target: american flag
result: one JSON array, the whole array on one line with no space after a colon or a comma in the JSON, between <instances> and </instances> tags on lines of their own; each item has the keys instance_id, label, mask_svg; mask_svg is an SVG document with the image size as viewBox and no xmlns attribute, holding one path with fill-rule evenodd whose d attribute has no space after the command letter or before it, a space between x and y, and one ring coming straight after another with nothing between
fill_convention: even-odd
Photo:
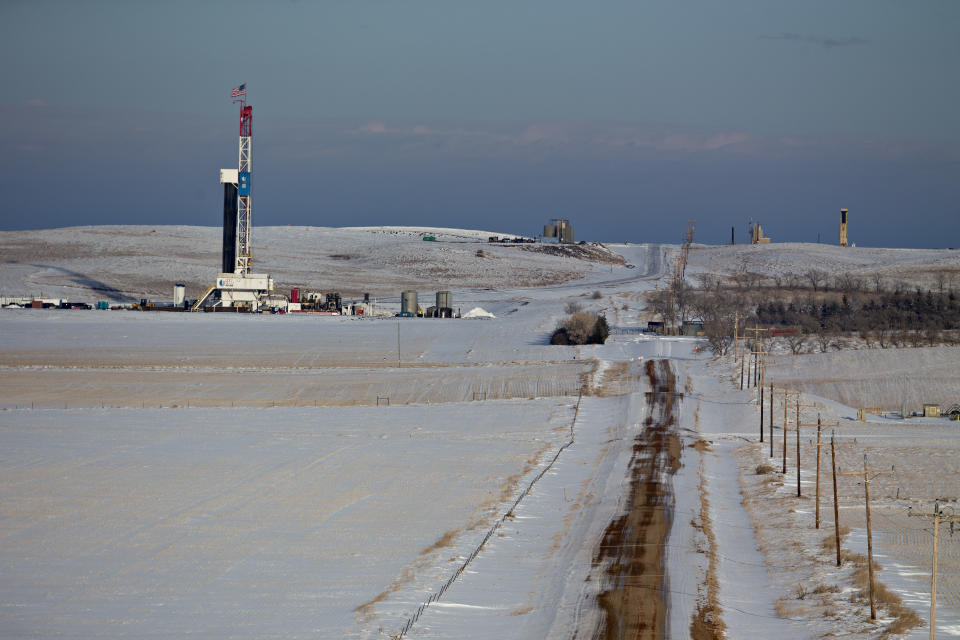
<instances>
[{"instance_id":1,"label":"american flag","mask_svg":"<svg viewBox=\"0 0 960 640\"><path fill-rule=\"evenodd\" d=\"M232 90L231 95L232 98L235 98L246 95L246 87L245 83L237 87Z\"/></svg>"}]
</instances>

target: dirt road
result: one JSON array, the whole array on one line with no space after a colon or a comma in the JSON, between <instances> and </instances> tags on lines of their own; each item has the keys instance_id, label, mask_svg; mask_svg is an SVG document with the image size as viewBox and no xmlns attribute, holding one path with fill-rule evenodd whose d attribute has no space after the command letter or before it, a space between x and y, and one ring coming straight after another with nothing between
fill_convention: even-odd
<instances>
[{"instance_id":1,"label":"dirt road","mask_svg":"<svg viewBox=\"0 0 960 640\"><path fill-rule=\"evenodd\" d=\"M594 633L595 640L662 639L668 602L663 590L665 574L663 552L672 517L672 498L669 478L680 466L682 442L674 433L674 409L678 396L675 391L675 378L666 360L646 361L646 371L651 389L647 397L648 409L644 427L634 442L630 468L631 475L629 492L625 504L625 513L608 525L594 560L594 566L603 572L598 578L604 583L597 601L604 612L604 621Z\"/></svg>"}]
</instances>

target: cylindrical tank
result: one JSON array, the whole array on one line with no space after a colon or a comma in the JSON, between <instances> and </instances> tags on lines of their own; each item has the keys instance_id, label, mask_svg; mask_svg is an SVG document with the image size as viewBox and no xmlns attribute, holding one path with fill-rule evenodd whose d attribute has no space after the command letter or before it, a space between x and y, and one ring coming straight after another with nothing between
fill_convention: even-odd
<instances>
[{"instance_id":1,"label":"cylindrical tank","mask_svg":"<svg viewBox=\"0 0 960 640\"><path fill-rule=\"evenodd\" d=\"M300 288L291 288L290 301L292 303L301 303L301 293Z\"/></svg>"},{"instance_id":2,"label":"cylindrical tank","mask_svg":"<svg viewBox=\"0 0 960 640\"><path fill-rule=\"evenodd\" d=\"M557 236L557 229L555 225L550 224L544 225L543 232L543 237L548 238L552 238Z\"/></svg>"},{"instance_id":3,"label":"cylindrical tank","mask_svg":"<svg viewBox=\"0 0 960 640\"><path fill-rule=\"evenodd\" d=\"M417 292L412 290L411 290L401 292L401 313L408 313L414 316L417 316L417 309L418 305Z\"/></svg>"},{"instance_id":4,"label":"cylindrical tank","mask_svg":"<svg viewBox=\"0 0 960 640\"><path fill-rule=\"evenodd\" d=\"M574 233L573 226L569 224L565 224L562 230L561 242L566 243L574 243Z\"/></svg>"},{"instance_id":5,"label":"cylindrical tank","mask_svg":"<svg viewBox=\"0 0 960 640\"><path fill-rule=\"evenodd\" d=\"M185 297L185 285L177 283L174 287L174 305L179 306L183 305Z\"/></svg>"},{"instance_id":6,"label":"cylindrical tank","mask_svg":"<svg viewBox=\"0 0 960 640\"><path fill-rule=\"evenodd\" d=\"M438 312L442 309L452 309L452 293L449 291L438 291L436 294L436 305Z\"/></svg>"}]
</instances>

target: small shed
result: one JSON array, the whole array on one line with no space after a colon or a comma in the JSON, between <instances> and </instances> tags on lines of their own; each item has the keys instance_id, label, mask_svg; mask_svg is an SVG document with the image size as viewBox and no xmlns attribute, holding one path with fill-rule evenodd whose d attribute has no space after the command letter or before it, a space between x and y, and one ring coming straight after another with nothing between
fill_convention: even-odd
<instances>
[{"instance_id":1,"label":"small shed","mask_svg":"<svg viewBox=\"0 0 960 640\"><path fill-rule=\"evenodd\" d=\"M701 321L684 321L682 324L681 331L682 335L687 336L704 336L704 323Z\"/></svg>"},{"instance_id":2,"label":"small shed","mask_svg":"<svg viewBox=\"0 0 960 640\"><path fill-rule=\"evenodd\" d=\"M941 413L941 406L937 404L929 404L925 403L923 406L923 413L924 417L940 417Z\"/></svg>"}]
</instances>

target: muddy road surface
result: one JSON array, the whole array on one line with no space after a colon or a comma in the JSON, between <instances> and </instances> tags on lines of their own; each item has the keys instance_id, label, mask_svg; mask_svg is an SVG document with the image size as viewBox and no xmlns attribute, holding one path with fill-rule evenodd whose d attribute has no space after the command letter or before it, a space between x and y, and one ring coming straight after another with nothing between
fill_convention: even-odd
<instances>
[{"instance_id":1,"label":"muddy road surface","mask_svg":"<svg viewBox=\"0 0 960 640\"><path fill-rule=\"evenodd\" d=\"M646 361L646 372L651 390L647 395L647 416L642 430L635 439L630 464L630 482L623 515L611 522L605 532L593 562L594 570L602 585L597 601L604 614L593 635L594 640L660 639L664 637L665 624L668 601L665 591L665 566L664 549L673 516L672 509L671 477L680 466L682 442L674 432L674 412L679 395L676 391L675 379L667 360Z\"/></svg>"}]
</instances>

